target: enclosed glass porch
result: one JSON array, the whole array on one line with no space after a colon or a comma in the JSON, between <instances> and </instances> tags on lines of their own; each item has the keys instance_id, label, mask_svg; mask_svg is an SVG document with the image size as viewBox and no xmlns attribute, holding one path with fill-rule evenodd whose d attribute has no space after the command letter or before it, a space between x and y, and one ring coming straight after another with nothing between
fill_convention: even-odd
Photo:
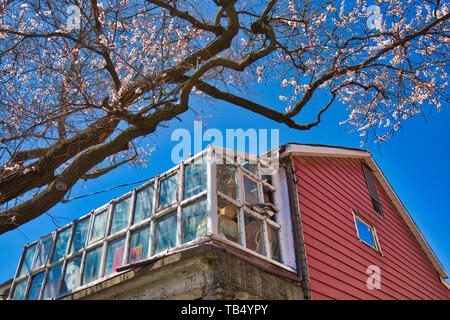
<instances>
[{"instance_id":1,"label":"enclosed glass porch","mask_svg":"<svg viewBox=\"0 0 450 320\"><path fill-rule=\"evenodd\" d=\"M127 266L150 259L155 259L202 242L213 239L219 241L292 272L296 269L294 256L289 204L286 198L286 183L282 168L275 167L261 158L215 147L209 146L204 151L182 162L175 167L103 206L26 246L18 266L10 295L11 299L49 299L58 298L98 283L117 274Z\"/></svg>"}]
</instances>

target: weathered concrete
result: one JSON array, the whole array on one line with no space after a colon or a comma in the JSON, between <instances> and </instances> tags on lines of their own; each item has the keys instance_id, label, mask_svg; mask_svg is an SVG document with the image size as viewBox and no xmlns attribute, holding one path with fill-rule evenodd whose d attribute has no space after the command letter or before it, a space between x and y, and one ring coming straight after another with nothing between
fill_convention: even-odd
<instances>
[{"instance_id":1,"label":"weathered concrete","mask_svg":"<svg viewBox=\"0 0 450 320\"><path fill-rule=\"evenodd\" d=\"M170 299L289 299L304 299L299 281L293 281L267 271L218 248L203 244L203 245L166 257L151 264L139 267L132 270L123 272L114 277L93 285L64 297L63 299L87 299L140 300L149 299L153 300ZM270 264L267 262L258 261L262 264ZM259 260L253 256L252 260ZM270 267L276 269L272 264Z\"/></svg>"}]
</instances>

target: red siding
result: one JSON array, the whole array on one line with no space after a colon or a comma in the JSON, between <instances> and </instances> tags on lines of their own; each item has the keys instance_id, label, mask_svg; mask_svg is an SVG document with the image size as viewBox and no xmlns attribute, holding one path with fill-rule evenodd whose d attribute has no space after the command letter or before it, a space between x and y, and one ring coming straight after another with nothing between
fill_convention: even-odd
<instances>
[{"instance_id":1,"label":"red siding","mask_svg":"<svg viewBox=\"0 0 450 320\"><path fill-rule=\"evenodd\" d=\"M294 165L296 173L298 194L310 280L312 299L450 299L450 291L444 287L431 263L413 236L383 189L375 178L384 216L384 218L379 217L374 211L359 159L322 157L294 157ZM364 220L375 227L382 252L381 254L358 240L353 216L352 209ZM369 275L366 271L369 265L377 265L381 270L381 288L370 290L365 283Z\"/></svg>"}]
</instances>

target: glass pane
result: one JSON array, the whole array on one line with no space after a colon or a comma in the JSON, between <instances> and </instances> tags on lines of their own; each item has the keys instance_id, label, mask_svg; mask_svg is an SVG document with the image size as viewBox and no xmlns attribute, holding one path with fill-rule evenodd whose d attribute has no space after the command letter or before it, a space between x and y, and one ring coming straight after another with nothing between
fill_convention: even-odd
<instances>
[{"instance_id":1,"label":"glass pane","mask_svg":"<svg viewBox=\"0 0 450 320\"><path fill-rule=\"evenodd\" d=\"M281 262L281 253L279 235L279 231L275 228L271 226L268 226L269 246L270 246L271 254L272 259Z\"/></svg>"},{"instance_id":2,"label":"glass pane","mask_svg":"<svg viewBox=\"0 0 450 320\"><path fill-rule=\"evenodd\" d=\"M263 188L264 199L264 203L270 203L274 204L274 197L273 193L270 189L266 188Z\"/></svg>"},{"instance_id":3,"label":"glass pane","mask_svg":"<svg viewBox=\"0 0 450 320\"><path fill-rule=\"evenodd\" d=\"M177 217L176 213L172 213L165 216L157 221L156 229L155 244L155 254L161 251L171 247L175 247L176 245L177 221Z\"/></svg>"},{"instance_id":4,"label":"glass pane","mask_svg":"<svg viewBox=\"0 0 450 320\"><path fill-rule=\"evenodd\" d=\"M104 210L94 216L94 220L92 229L91 240L94 240L98 238L102 238L104 236L105 232L106 223L107 217L107 210Z\"/></svg>"},{"instance_id":5,"label":"glass pane","mask_svg":"<svg viewBox=\"0 0 450 320\"><path fill-rule=\"evenodd\" d=\"M135 208L134 223L137 223L149 217L152 213L153 209L153 205L154 187L153 185L150 186L138 192L136 196L136 203Z\"/></svg>"},{"instance_id":6,"label":"glass pane","mask_svg":"<svg viewBox=\"0 0 450 320\"><path fill-rule=\"evenodd\" d=\"M239 220L238 209L234 206L218 198L218 231L220 235L236 243L240 243L239 236Z\"/></svg>"},{"instance_id":7,"label":"glass pane","mask_svg":"<svg viewBox=\"0 0 450 320\"><path fill-rule=\"evenodd\" d=\"M41 272L33 277L30 289L28 296L28 300L38 300L40 292L44 278L45 272Z\"/></svg>"},{"instance_id":8,"label":"glass pane","mask_svg":"<svg viewBox=\"0 0 450 320\"><path fill-rule=\"evenodd\" d=\"M257 168L257 162L246 160L241 160L241 166L242 166L249 171L256 175L258 175Z\"/></svg>"},{"instance_id":9,"label":"glass pane","mask_svg":"<svg viewBox=\"0 0 450 320\"><path fill-rule=\"evenodd\" d=\"M15 285L14 293L12 298L15 300L23 300L25 297L25 292L27 284L27 279L21 281Z\"/></svg>"},{"instance_id":10,"label":"glass pane","mask_svg":"<svg viewBox=\"0 0 450 320\"><path fill-rule=\"evenodd\" d=\"M234 166L229 164L216 164L217 176L217 189L224 194L234 199L237 199L237 193L236 176L235 172L236 170Z\"/></svg>"},{"instance_id":11,"label":"glass pane","mask_svg":"<svg viewBox=\"0 0 450 320\"><path fill-rule=\"evenodd\" d=\"M129 257L129 263L133 263L141 260L146 258L148 255L150 231L150 225L140 229L132 233L131 238L131 243Z\"/></svg>"},{"instance_id":12,"label":"glass pane","mask_svg":"<svg viewBox=\"0 0 450 320\"><path fill-rule=\"evenodd\" d=\"M207 219L206 200L201 200L193 203L183 208L183 243L185 243L203 236L207 233Z\"/></svg>"},{"instance_id":13,"label":"glass pane","mask_svg":"<svg viewBox=\"0 0 450 320\"><path fill-rule=\"evenodd\" d=\"M160 190L159 207L163 207L174 203L177 201L177 186L176 179L177 175L175 174L161 181L160 186Z\"/></svg>"},{"instance_id":14,"label":"glass pane","mask_svg":"<svg viewBox=\"0 0 450 320\"><path fill-rule=\"evenodd\" d=\"M83 279L83 284L86 284L95 280L99 277L100 266L101 262L102 246L100 246L87 252L84 272Z\"/></svg>"},{"instance_id":15,"label":"glass pane","mask_svg":"<svg viewBox=\"0 0 450 320\"><path fill-rule=\"evenodd\" d=\"M125 238L121 238L119 239L114 241L109 244L106 264L105 271L105 275L108 275L112 273L116 272L116 268L122 266L123 264L123 260L125 249Z\"/></svg>"},{"instance_id":16,"label":"glass pane","mask_svg":"<svg viewBox=\"0 0 450 320\"><path fill-rule=\"evenodd\" d=\"M264 249L263 226L261 221L249 215L245 214L244 217L245 229L246 247L259 253L264 255L265 253Z\"/></svg>"},{"instance_id":17,"label":"glass pane","mask_svg":"<svg viewBox=\"0 0 450 320\"><path fill-rule=\"evenodd\" d=\"M31 269L34 257L36 250L37 244L34 244L26 249L25 255L23 260L19 276L21 276L28 273Z\"/></svg>"},{"instance_id":18,"label":"glass pane","mask_svg":"<svg viewBox=\"0 0 450 320\"><path fill-rule=\"evenodd\" d=\"M111 229L110 234L113 234L121 230L127 226L128 224L128 220L131 202L131 197L129 197L115 204L113 214Z\"/></svg>"},{"instance_id":19,"label":"glass pane","mask_svg":"<svg viewBox=\"0 0 450 320\"><path fill-rule=\"evenodd\" d=\"M61 277L62 268L62 264L58 264L49 270L44 290L43 299L48 299L52 297L56 297L56 296L58 292L58 288Z\"/></svg>"},{"instance_id":20,"label":"glass pane","mask_svg":"<svg viewBox=\"0 0 450 320\"><path fill-rule=\"evenodd\" d=\"M65 229L60 231L57 237L57 238L53 255L52 262L56 261L60 259L65 255L67 247L71 232L72 228L67 228Z\"/></svg>"},{"instance_id":21,"label":"glass pane","mask_svg":"<svg viewBox=\"0 0 450 320\"><path fill-rule=\"evenodd\" d=\"M46 262L48 255L49 254L52 242L52 237L50 236L42 241L37 252L37 255L35 264L33 268L34 269L44 265Z\"/></svg>"},{"instance_id":22,"label":"glass pane","mask_svg":"<svg viewBox=\"0 0 450 320\"><path fill-rule=\"evenodd\" d=\"M368 244L374 248L375 248L375 245L373 237L371 228L370 228L365 224L358 219L356 217L356 222L358 230L359 239L360 239Z\"/></svg>"},{"instance_id":23,"label":"glass pane","mask_svg":"<svg viewBox=\"0 0 450 320\"><path fill-rule=\"evenodd\" d=\"M84 248L86 241L87 234L89 226L89 219L85 219L83 220L78 222L75 228L70 253L76 252Z\"/></svg>"},{"instance_id":24,"label":"glass pane","mask_svg":"<svg viewBox=\"0 0 450 320\"><path fill-rule=\"evenodd\" d=\"M257 183L250 179L244 176L243 178L244 182L245 198L245 202L251 205L254 205L259 203L258 196L258 190Z\"/></svg>"},{"instance_id":25,"label":"glass pane","mask_svg":"<svg viewBox=\"0 0 450 320\"><path fill-rule=\"evenodd\" d=\"M80 286L80 269L82 257L82 255L80 255L70 260L67 264L63 284L62 282L61 293L63 293L72 290Z\"/></svg>"},{"instance_id":26,"label":"glass pane","mask_svg":"<svg viewBox=\"0 0 450 320\"><path fill-rule=\"evenodd\" d=\"M207 178L206 169L206 165L205 160L202 156L202 158L196 160L191 164L187 165L185 168L185 199L186 199L200 193L206 189Z\"/></svg>"}]
</instances>

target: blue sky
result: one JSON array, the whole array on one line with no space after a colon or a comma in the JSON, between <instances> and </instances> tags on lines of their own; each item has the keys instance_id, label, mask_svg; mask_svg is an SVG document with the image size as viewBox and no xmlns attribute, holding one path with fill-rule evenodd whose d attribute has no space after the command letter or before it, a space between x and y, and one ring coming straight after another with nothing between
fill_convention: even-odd
<instances>
[{"instance_id":1,"label":"blue sky","mask_svg":"<svg viewBox=\"0 0 450 320\"><path fill-rule=\"evenodd\" d=\"M450 273L450 243L448 233L450 218L448 206L446 201L450 195L450 172L447 168L448 160L450 156L450 144L448 124L450 120L450 110L444 105L440 113L434 111L427 115L427 122L420 116L406 121L404 131L399 130L396 136L381 144L370 143L364 147L370 150L372 155L426 239L445 269ZM279 129L280 144L292 142L324 144L360 148L360 138L357 133L349 133L349 129L338 124L346 118L345 107L337 103L325 113L320 125L308 131L293 130L257 115L228 104L218 102L212 105L193 105L196 111L203 115L208 128L217 128L225 134L225 129L249 128L262 129ZM132 189L134 185L58 205L42 216L14 230L0 236L0 283L8 280L13 277L24 245L52 232L58 226L62 226L77 218L106 203L111 199L127 192ZM174 120L167 129L163 129L151 137L157 146L147 167L123 167L95 181L80 185L73 190L71 196L76 196L151 177L174 166L170 159L171 150L178 143L170 139L173 130L181 127L193 132L194 122L194 113L190 111L181 117L182 121ZM257 101L267 106L279 105L277 88L266 86L257 95ZM311 102L310 108L318 110L323 102L320 97Z\"/></svg>"}]
</instances>

